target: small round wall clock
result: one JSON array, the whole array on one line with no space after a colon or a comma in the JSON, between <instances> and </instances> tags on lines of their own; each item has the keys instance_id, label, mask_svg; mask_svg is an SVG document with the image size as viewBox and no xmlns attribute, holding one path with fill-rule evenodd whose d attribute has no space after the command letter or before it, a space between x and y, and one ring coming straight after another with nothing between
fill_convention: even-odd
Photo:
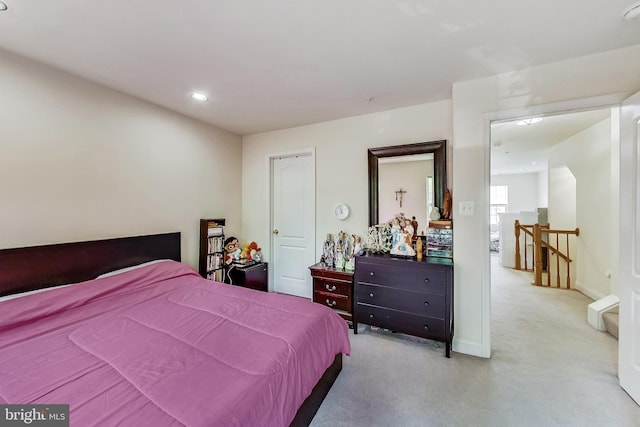
<instances>
[{"instance_id":1,"label":"small round wall clock","mask_svg":"<svg viewBox=\"0 0 640 427\"><path fill-rule=\"evenodd\" d=\"M334 210L334 214L337 219L341 220L345 220L349 216L350 212L350 210L348 206L344 203L339 203L335 206Z\"/></svg>"}]
</instances>

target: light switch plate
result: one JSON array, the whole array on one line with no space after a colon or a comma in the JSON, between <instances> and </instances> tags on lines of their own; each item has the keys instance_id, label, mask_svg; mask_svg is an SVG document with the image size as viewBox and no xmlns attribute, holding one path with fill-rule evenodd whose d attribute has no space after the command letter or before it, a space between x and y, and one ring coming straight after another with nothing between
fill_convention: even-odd
<instances>
[{"instance_id":1,"label":"light switch plate","mask_svg":"<svg viewBox=\"0 0 640 427\"><path fill-rule=\"evenodd\" d=\"M474 215L474 202L472 201L461 201L459 204L459 214L462 215L466 216L470 216Z\"/></svg>"}]
</instances>

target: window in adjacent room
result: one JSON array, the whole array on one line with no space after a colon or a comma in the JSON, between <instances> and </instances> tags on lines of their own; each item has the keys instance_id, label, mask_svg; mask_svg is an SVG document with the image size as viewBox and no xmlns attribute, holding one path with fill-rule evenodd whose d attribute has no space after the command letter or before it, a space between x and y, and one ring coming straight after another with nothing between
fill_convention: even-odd
<instances>
[{"instance_id":1,"label":"window in adjacent room","mask_svg":"<svg viewBox=\"0 0 640 427\"><path fill-rule=\"evenodd\" d=\"M493 226L499 224L499 213L506 213L508 205L508 185L498 185L496 186L490 186L490 222Z\"/></svg>"}]
</instances>

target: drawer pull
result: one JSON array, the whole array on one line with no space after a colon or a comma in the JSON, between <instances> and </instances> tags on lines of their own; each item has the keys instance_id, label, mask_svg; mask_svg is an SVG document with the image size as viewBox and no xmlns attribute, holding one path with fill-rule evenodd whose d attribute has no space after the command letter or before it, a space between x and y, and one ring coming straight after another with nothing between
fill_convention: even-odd
<instances>
[{"instance_id":1,"label":"drawer pull","mask_svg":"<svg viewBox=\"0 0 640 427\"><path fill-rule=\"evenodd\" d=\"M329 284L325 284L325 286L326 290L330 291L334 291L338 288L334 285L333 284L330 288Z\"/></svg>"},{"instance_id":2,"label":"drawer pull","mask_svg":"<svg viewBox=\"0 0 640 427\"><path fill-rule=\"evenodd\" d=\"M336 305L338 303L334 300L335 301L331 301L328 299L326 299L326 304L330 307L332 307Z\"/></svg>"},{"instance_id":3,"label":"drawer pull","mask_svg":"<svg viewBox=\"0 0 640 427\"><path fill-rule=\"evenodd\" d=\"M429 302L427 301L425 301L424 304L425 306L429 306Z\"/></svg>"},{"instance_id":4,"label":"drawer pull","mask_svg":"<svg viewBox=\"0 0 640 427\"><path fill-rule=\"evenodd\" d=\"M372 320L374 318L374 314L370 314L369 316Z\"/></svg>"},{"instance_id":5,"label":"drawer pull","mask_svg":"<svg viewBox=\"0 0 640 427\"><path fill-rule=\"evenodd\" d=\"M424 325L424 329L428 331L429 329L428 325Z\"/></svg>"},{"instance_id":6,"label":"drawer pull","mask_svg":"<svg viewBox=\"0 0 640 427\"><path fill-rule=\"evenodd\" d=\"M426 278L425 281L426 284L429 284L430 280L429 278Z\"/></svg>"},{"instance_id":7,"label":"drawer pull","mask_svg":"<svg viewBox=\"0 0 640 427\"><path fill-rule=\"evenodd\" d=\"M374 297L374 293L370 293L369 296L369 297L373 298Z\"/></svg>"},{"instance_id":8,"label":"drawer pull","mask_svg":"<svg viewBox=\"0 0 640 427\"><path fill-rule=\"evenodd\" d=\"M375 273L374 272L370 272L370 276L375 276Z\"/></svg>"}]
</instances>

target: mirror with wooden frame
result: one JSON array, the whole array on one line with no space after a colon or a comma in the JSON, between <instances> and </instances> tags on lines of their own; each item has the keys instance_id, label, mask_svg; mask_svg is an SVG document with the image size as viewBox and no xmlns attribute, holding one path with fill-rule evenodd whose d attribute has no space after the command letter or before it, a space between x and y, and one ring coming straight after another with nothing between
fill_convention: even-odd
<instances>
[{"instance_id":1,"label":"mirror with wooden frame","mask_svg":"<svg viewBox=\"0 0 640 427\"><path fill-rule=\"evenodd\" d=\"M435 141L375 148L368 149L369 193L369 226L379 224L379 160L383 158L433 153L433 200L434 206L441 208L446 187L447 174L446 169L446 140Z\"/></svg>"}]
</instances>

